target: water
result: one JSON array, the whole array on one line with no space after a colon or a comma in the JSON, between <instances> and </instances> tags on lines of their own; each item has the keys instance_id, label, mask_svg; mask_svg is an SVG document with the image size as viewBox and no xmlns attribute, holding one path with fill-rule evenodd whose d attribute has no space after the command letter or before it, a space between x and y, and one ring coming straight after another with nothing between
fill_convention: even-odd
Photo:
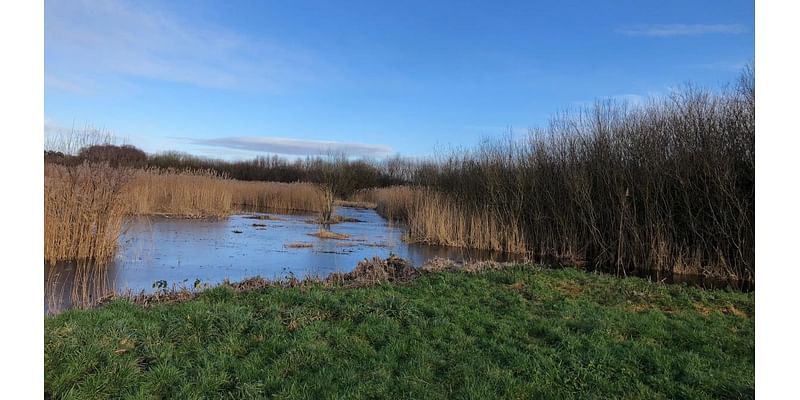
<instances>
[{"instance_id":1,"label":"water","mask_svg":"<svg viewBox=\"0 0 800 400\"><path fill-rule=\"evenodd\" d=\"M351 235L348 240L322 239L309 235L320 229L320 224L310 223L317 215L305 214L296 215L257 213L234 215L224 220L171 219L160 217L130 219L119 240L119 247L115 259L101 270L106 272L99 276L96 268L65 264L53 267L45 265L45 312L63 309L71 304L73 288L80 288L84 299L96 299L114 291L153 292L161 288L195 288L195 284L214 285L226 280L237 281L256 276L277 279L289 277L324 276L334 272L348 272L361 260L375 256L384 258L394 254L408 260L415 266L420 266L433 257L449 258L456 261L475 260L520 261L522 257L492 252L406 243L401 240L406 229L402 224L390 223L373 210L341 207L336 210L337 214L361 222L346 222L328 226L333 232ZM754 290L754 285L738 283L691 275L678 275L652 272L636 275L658 282L681 283L708 288L731 288L746 291ZM286 246L293 243L311 244L309 248L293 248ZM255 215L268 216L275 219L253 219Z\"/></svg>"},{"instance_id":2,"label":"water","mask_svg":"<svg viewBox=\"0 0 800 400\"><path fill-rule=\"evenodd\" d=\"M458 260L473 259L507 261L509 256L498 253L405 243L401 240L405 230L401 224L390 223L373 210L341 207L336 210L340 216L357 219L361 222L345 222L328 226L333 232L351 235L348 240L322 239L309 235L320 229L320 224L310 223L317 215L294 215L258 213L237 215L221 220L203 220L156 218L137 218L129 220L119 240L119 247L115 259L105 268L106 277L88 277L83 285L94 298L113 291L154 292L158 287L177 288L194 288L196 283L212 285L228 280L236 281L255 276L267 278L284 278L290 275L300 278L310 275L324 276L333 272L346 272L352 270L360 260L377 256L385 259L391 253L406 259L418 267L434 256ZM79 265L64 264L54 267L46 267L46 309L62 308L69 300ZM311 244L308 248L287 248L290 243ZM253 215L272 216L275 220L253 219Z\"/></svg>"}]
</instances>

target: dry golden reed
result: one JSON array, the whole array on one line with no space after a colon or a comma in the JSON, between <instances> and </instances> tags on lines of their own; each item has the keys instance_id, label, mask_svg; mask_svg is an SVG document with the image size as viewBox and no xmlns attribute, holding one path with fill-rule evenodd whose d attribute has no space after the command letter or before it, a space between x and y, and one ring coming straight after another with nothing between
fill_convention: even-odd
<instances>
[{"instance_id":1,"label":"dry golden reed","mask_svg":"<svg viewBox=\"0 0 800 400\"><path fill-rule=\"evenodd\" d=\"M429 190L425 190L413 196L414 200L408 212L408 230L407 237L409 241L438 245L499 251L511 253L523 253L527 251L525 239L519 224L513 221L507 222L502 222L486 209L475 212L469 212L441 194Z\"/></svg>"},{"instance_id":2,"label":"dry golden reed","mask_svg":"<svg viewBox=\"0 0 800 400\"><path fill-rule=\"evenodd\" d=\"M387 188L378 188L360 192L353 197L357 201L373 202L377 204L377 211L387 219L405 220L408 230L406 236L407 241L417 243L518 253L525 253L527 249L521 227L514 221L503 223L489 211L470 212L436 191L405 186L396 186Z\"/></svg>"},{"instance_id":3,"label":"dry golden reed","mask_svg":"<svg viewBox=\"0 0 800 400\"><path fill-rule=\"evenodd\" d=\"M74 167L45 164L44 210L45 229L44 257L46 262L53 263L64 260L87 261L104 261L114 256L119 234L127 211L124 192L125 186L132 178L132 171L124 169L113 169L103 165L94 165L86 164Z\"/></svg>"},{"instance_id":4,"label":"dry golden reed","mask_svg":"<svg viewBox=\"0 0 800 400\"><path fill-rule=\"evenodd\" d=\"M318 186L310 183L251 182L232 180L226 180L224 184L232 196L233 205L238 209L269 209L293 212L320 212L323 207L323 195Z\"/></svg>"},{"instance_id":5,"label":"dry golden reed","mask_svg":"<svg viewBox=\"0 0 800 400\"><path fill-rule=\"evenodd\" d=\"M224 217L230 214L233 208L232 195L225 180L214 173L206 171L177 173L170 171L161 171L153 169L137 171L135 179L129 187L125 199L128 206L128 212L133 215L169 215L185 217Z\"/></svg>"},{"instance_id":6,"label":"dry golden reed","mask_svg":"<svg viewBox=\"0 0 800 400\"><path fill-rule=\"evenodd\" d=\"M408 210L410 210L415 198L418 194L413 187L406 186L394 186L385 188L377 188L360 191L353 196L353 202L360 202L366 204L376 204L375 208L378 213L388 219L393 220L407 220L408 214Z\"/></svg>"}]
</instances>

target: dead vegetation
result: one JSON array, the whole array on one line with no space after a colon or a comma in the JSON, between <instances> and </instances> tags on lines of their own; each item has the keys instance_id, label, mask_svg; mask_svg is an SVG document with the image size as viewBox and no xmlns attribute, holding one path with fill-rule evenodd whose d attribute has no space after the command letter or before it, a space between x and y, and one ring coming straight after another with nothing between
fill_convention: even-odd
<instances>
[{"instance_id":1,"label":"dead vegetation","mask_svg":"<svg viewBox=\"0 0 800 400\"><path fill-rule=\"evenodd\" d=\"M312 248L313 244L312 243L302 242L291 242L293 243L288 243L284 244L285 249L286 248Z\"/></svg>"},{"instance_id":2,"label":"dead vegetation","mask_svg":"<svg viewBox=\"0 0 800 400\"><path fill-rule=\"evenodd\" d=\"M63 260L78 261L103 262L113 257L116 250L118 238L127 212L125 187L131 180L134 174L131 170L109 168L103 165L94 165L86 164L74 167L47 164L45 168L44 207L44 261L53 264Z\"/></svg>"},{"instance_id":3,"label":"dead vegetation","mask_svg":"<svg viewBox=\"0 0 800 400\"><path fill-rule=\"evenodd\" d=\"M415 199L418 194L416 190L408 186L393 186L385 188L377 188L360 191L353 195L351 201L358 203L375 204L376 212L385 218L392 220L408 220L408 213L414 203Z\"/></svg>"},{"instance_id":4,"label":"dead vegetation","mask_svg":"<svg viewBox=\"0 0 800 400\"><path fill-rule=\"evenodd\" d=\"M308 235L317 237L321 239L325 239L344 240L350 239L350 235L342 233L339 233L323 229L317 231Z\"/></svg>"},{"instance_id":5,"label":"dead vegetation","mask_svg":"<svg viewBox=\"0 0 800 400\"><path fill-rule=\"evenodd\" d=\"M257 215L252 215L244 217L244 218L251 219L262 220L281 221L285 219L272 215L263 214L259 214Z\"/></svg>"},{"instance_id":6,"label":"dead vegetation","mask_svg":"<svg viewBox=\"0 0 800 400\"><path fill-rule=\"evenodd\" d=\"M362 209L374 209L378 206L375 202L360 201L335 200L334 205L341 207L357 208Z\"/></svg>"},{"instance_id":7,"label":"dead vegetation","mask_svg":"<svg viewBox=\"0 0 800 400\"><path fill-rule=\"evenodd\" d=\"M351 217L343 216L336 214L332 214L328 220L323 220L319 217L317 218L306 221L306 222L314 224L329 225L333 224L346 223L360 223L364 221Z\"/></svg>"}]
</instances>

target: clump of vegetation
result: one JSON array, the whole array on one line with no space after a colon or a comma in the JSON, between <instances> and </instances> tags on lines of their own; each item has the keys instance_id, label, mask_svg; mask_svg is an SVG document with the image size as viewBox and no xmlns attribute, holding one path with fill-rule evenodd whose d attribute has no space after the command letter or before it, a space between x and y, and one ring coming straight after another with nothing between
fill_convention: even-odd
<instances>
[{"instance_id":1,"label":"clump of vegetation","mask_svg":"<svg viewBox=\"0 0 800 400\"><path fill-rule=\"evenodd\" d=\"M284 244L285 249L286 248L312 248L313 244L312 243L302 242L291 242L293 243L288 243Z\"/></svg>"},{"instance_id":2,"label":"clump of vegetation","mask_svg":"<svg viewBox=\"0 0 800 400\"><path fill-rule=\"evenodd\" d=\"M342 233L339 233L324 229L320 229L317 231L308 235L313 236L323 239L327 239L346 240L350 238L350 235Z\"/></svg>"},{"instance_id":3,"label":"clump of vegetation","mask_svg":"<svg viewBox=\"0 0 800 400\"><path fill-rule=\"evenodd\" d=\"M261 210L276 210L284 212L319 212L323 207L323 194L316 185L308 183L254 182L247 182L229 179L225 183L225 189L231 193L233 203L236 208L242 210L252 209Z\"/></svg>"},{"instance_id":4,"label":"clump of vegetation","mask_svg":"<svg viewBox=\"0 0 800 400\"><path fill-rule=\"evenodd\" d=\"M364 222L361 220L356 218L344 216L336 214L331 215L329 220L322 220L319 218L313 219L306 221L309 223L327 225L343 223L355 223Z\"/></svg>"},{"instance_id":5,"label":"clump of vegetation","mask_svg":"<svg viewBox=\"0 0 800 400\"><path fill-rule=\"evenodd\" d=\"M358 201L348 200L336 200L334 203L336 206L354 208L367 209L373 209L377 208L377 204L373 202Z\"/></svg>"},{"instance_id":6,"label":"clump of vegetation","mask_svg":"<svg viewBox=\"0 0 800 400\"><path fill-rule=\"evenodd\" d=\"M279 221L284 220L281 218L273 215L263 214L260 214L256 215L252 215L246 216L243 218L261 220L266 220Z\"/></svg>"},{"instance_id":7,"label":"clump of vegetation","mask_svg":"<svg viewBox=\"0 0 800 400\"><path fill-rule=\"evenodd\" d=\"M352 199L357 202L361 202L375 205L376 212L390 220L409 220L408 213L412 206L418 193L414 188L407 186L394 186L385 188L375 188L359 191L353 195Z\"/></svg>"},{"instance_id":8,"label":"clump of vegetation","mask_svg":"<svg viewBox=\"0 0 800 400\"><path fill-rule=\"evenodd\" d=\"M501 251L511 253L526 253L528 249L524 234L519 222L512 218L506 223L496 217L492 211L484 209L468 212L456 201L433 190L421 190L414 198L415 200L407 211L407 221L408 231L406 237L415 242L430 244Z\"/></svg>"},{"instance_id":9,"label":"clump of vegetation","mask_svg":"<svg viewBox=\"0 0 800 400\"><path fill-rule=\"evenodd\" d=\"M104 262L112 258L116 252L118 238L127 212L125 187L133 178L133 171L126 169L114 169L102 164L85 164L75 167L46 164L44 178L44 261L53 264L60 261Z\"/></svg>"},{"instance_id":10,"label":"clump of vegetation","mask_svg":"<svg viewBox=\"0 0 800 400\"><path fill-rule=\"evenodd\" d=\"M241 283L253 290L241 291L225 286L189 296L195 300L141 307L120 299L90 311L72 310L45 319L45 397L56 398L158 397L162 398L277 397L333 398L750 398L754 396L755 343L754 295L720 290L707 291L684 286L653 284L638 278L622 279L572 270L551 270L519 266L473 274L453 272L423 274L412 281L346 289L314 284L298 287L267 285L257 279Z\"/></svg>"}]
</instances>

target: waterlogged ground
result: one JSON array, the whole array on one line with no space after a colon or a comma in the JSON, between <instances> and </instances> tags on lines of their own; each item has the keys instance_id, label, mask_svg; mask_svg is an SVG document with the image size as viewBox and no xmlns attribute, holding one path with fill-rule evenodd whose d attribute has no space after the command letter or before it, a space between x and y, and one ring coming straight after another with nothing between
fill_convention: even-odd
<instances>
[{"instance_id":1,"label":"waterlogged ground","mask_svg":"<svg viewBox=\"0 0 800 400\"><path fill-rule=\"evenodd\" d=\"M316 215L292 215L269 213L252 213L232 216L223 220L207 220L154 217L131 219L120 238L118 253L114 261L105 268L105 276L86 276L85 284L94 295L112 290L123 292L127 290L151 292L159 288L194 288L198 285L214 285L225 280L238 281L249 277L282 278L293 275L299 278L308 275L324 276L332 272L346 272L352 270L360 260L377 256L384 258L391 253L409 260L417 267L434 256L456 259L483 259L506 260L501 254L425 245L403 243L404 226L387 222L373 210L341 207L336 210L338 215L360 221L329 225L331 231L351 236L347 240L321 239L310 235L319 230L321 226L312 222ZM46 308L62 306L68 301L75 283L76 265L60 265L53 268L46 267ZM254 219L254 215L271 219Z\"/></svg>"}]
</instances>

